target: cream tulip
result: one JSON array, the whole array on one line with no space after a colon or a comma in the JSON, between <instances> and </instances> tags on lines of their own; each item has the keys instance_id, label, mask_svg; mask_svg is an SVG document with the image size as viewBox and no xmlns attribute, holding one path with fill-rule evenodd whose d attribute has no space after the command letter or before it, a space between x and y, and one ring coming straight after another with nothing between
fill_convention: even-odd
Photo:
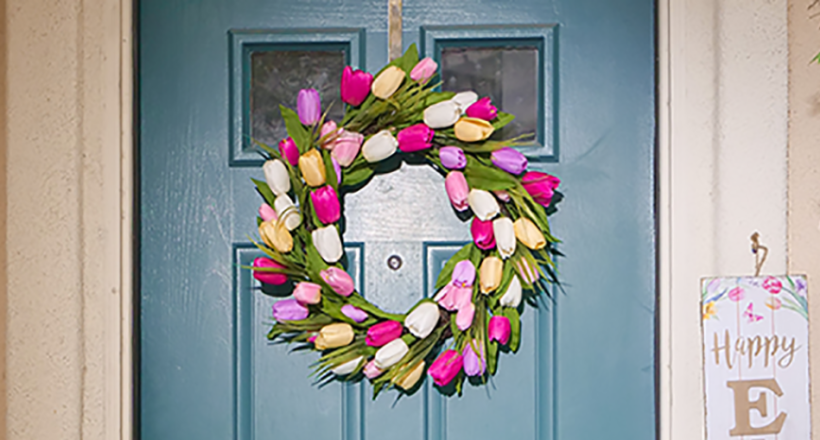
<instances>
[{"instance_id":1,"label":"cream tulip","mask_svg":"<svg viewBox=\"0 0 820 440\"><path fill-rule=\"evenodd\" d=\"M321 153L316 149L311 149L311 150L301 155L298 162L299 168L306 183L312 187L318 187L325 184L326 176L326 171Z\"/></svg>"},{"instance_id":2,"label":"cream tulip","mask_svg":"<svg viewBox=\"0 0 820 440\"><path fill-rule=\"evenodd\" d=\"M293 239L290 233L283 223L275 220L260 223L259 228L259 233L261 238L265 244L281 253L286 253L291 251L293 247Z\"/></svg>"},{"instance_id":3,"label":"cream tulip","mask_svg":"<svg viewBox=\"0 0 820 440\"><path fill-rule=\"evenodd\" d=\"M360 356L356 358L332 368L331 372L338 376L341 376L349 374L356 370L356 369L364 358Z\"/></svg>"},{"instance_id":4,"label":"cream tulip","mask_svg":"<svg viewBox=\"0 0 820 440\"><path fill-rule=\"evenodd\" d=\"M503 273L503 264L502 260L494 256L488 256L482 262L480 268L480 291L484 294L488 294L497 289L500 284Z\"/></svg>"},{"instance_id":5,"label":"cream tulip","mask_svg":"<svg viewBox=\"0 0 820 440\"><path fill-rule=\"evenodd\" d=\"M478 96L475 92L471 91L464 91L456 94L451 100L458 106L461 113L466 112L467 108L473 104L478 101Z\"/></svg>"},{"instance_id":6,"label":"cream tulip","mask_svg":"<svg viewBox=\"0 0 820 440\"><path fill-rule=\"evenodd\" d=\"M482 141L490 137L494 130L493 126L488 122L482 119L466 117L461 117L455 124L454 131L456 138L464 142L475 142Z\"/></svg>"},{"instance_id":7,"label":"cream tulip","mask_svg":"<svg viewBox=\"0 0 820 440\"><path fill-rule=\"evenodd\" d=\"M455 124L459 119L461 115L461 109L453 100L447 100L432 105L426 108L423 113L423 120L426 125L433 129L447 128Z\"/></svg>"},{"instance_id":8,"label":"cream tulip","mask_svg":"<svg viewBox=\"0 0 820 440\"><path fill-rule=\"evenodd\" d=\"M343 254L343 250L341 241L338 232L334 225L316 229L311 233L313 245L325 262L332 264L338 262Z\"/></svg>"},{"instance_id":9,"label":"cream tulip","mask_svg":"<svg viewBox=\"0 0 820 440\"><path fill-rule=\"evenodd\" d=\"M274 209L281 223L290 231L292 231L298 227L301 222L301 214L290 197L286 194L281 194L274 200Z\"/></svg>"},{"instance_id":10,"label":"cream tulip","mask_svg":"<svg viewBox=\"0 0 820 440\"><path fill-rule=\"evenodd\" d=\"M394 379L394 384L406 391L412 389L414 385L418 382L421 377L426 365L423 360L416 364L413 368L409 370L396 379Z\"/></svg>"},{"instance_id":11,"label":"cream tulip","mask_svg":"<svg viewBox=\"0 0 820 440\"><path fill-rule=\"evenodd\" d=\"M469 191L468 202L469 205L476 217L483 221L487 221L492 219L499 213L500 209L497 201L492 194L485 190L473 189Z\"/></svg>"},{"instance_id":12,"label":"cream tulip","mask_svg":"<svg viewBox=\"0 0 820 440\"><path fill-rule=\"evenodd\" d=\"M381 370L386 370L397 363L408 353L409 349L408 345L401 338L397 338L383 346L375 353L374 360L375 366Z\"/></svg>"},{"instance_id":13,"label":"cream tulip","mask_svg":"<svg viewBox=\"0 0 820 440\"><path fill-rule=\"evenodd\" d=\"M496 242L496 244L502 259L507 259L514 254L516 247L516 236L514 226L512 220L508 217L501 217L493 220L493 232Z\"/></svg>"},{"instance_id":14,"label":"cream tulip","mask_svg":"<svg viewBox=\"0 0 820 440\"><path fill-rule=\"evenodd\" d=\"M392 96L400 86L406 77L406 73L400 68L396 66L389 66L376 77L371 86L372 93L377 97L382 99L386 99Z\"/></svg>"},{"instance_id":15,"label":"cream tulip","mask_svg":"<svg viewBox=\"0 0 820 440\"><path fill-rule=\"evenodd\" d=\"M282 161L278 159L266 161L263 166L263 170L267 184L273 193L278 196L279 195L287 193L291 187L290 177L286 167Z\"/></svg>"},{"instance_id":16,"label":"cream tulip","mask_svg":"<svg viewBox=\"0 0 820 440\"><path fill-rule=\"evenodd\" d=\"M336 348L348 345L354 340L354 333L350 324L344 323L335 323L323 326L314 342L315 347L319 350L323 350L331 348Z\"/></svg>"},{"instance_id":17,"label":"cream tulip","mask_svg":"<svg viewBox=\"0 0 820 440\"><path fill-rule=\"evenodd\" d=\"M499 302L502 306L515 308L520 304L522 297L522 287L517 275L513 275L510 283L505 292L500 299Z\"/></svg>"},{"instance_id":18,"label":"cream tulip","mask_svg":"<svg viewBox=\"0 0 820 440\"><path fill-rule=\"evenodd\" d=\"M407 315L404 321L404 325L409 331L413 335L421 339L425 338L431 334L439 320L440 316L438 305L431 302L424 302L419 305Z\"/></svg>"},{"instance_id":19,"label":"cream tulip","mask_svg":"<svg viewBox=\"0 0 820 440\"><path fill-rule=\"evenodd\" d=\"M546 241L544 236L539 229L529 218L521 217L514 224L515 235L528 249L537 250L544 248L546 244Z\"/></svg>"},{"instance_id":20,"label":"cream tulip","mask_svg":"<svg viewBox=\"0 0 820 440\"><path fill-rule=\"evenodd\" d=\"M398 140L393 136L389 130L382 130L370 137L362 146L362 155L369 163L378 162L387 158L393 155L398 147Z\"/></svg>"}]
</instances>

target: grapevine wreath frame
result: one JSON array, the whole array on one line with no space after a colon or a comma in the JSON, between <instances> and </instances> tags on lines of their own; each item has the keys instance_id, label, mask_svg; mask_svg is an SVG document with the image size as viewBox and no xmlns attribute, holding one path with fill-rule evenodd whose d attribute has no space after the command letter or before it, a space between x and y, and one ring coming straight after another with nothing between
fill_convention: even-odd
<instances>
[{"instance_id":1,"label":"grapevine wreath frame","mask_svg":"<svg viewBox=\"0 0 820 440\"><path fill-rule=\"evenodd\" d=\"M318 92L309 88L299 92L296 111L280 106L289 137L276 148L257 142L263 156L265 180L252 179L264 200L257 218L260 240L253 243L267 256L253 260L252 273L261 283L292 287L292 298L278 300L272 307L274 322L267 336L270 341L294 343L322 354L313 366L318 384L334 380L371 380L375 396L391 387L410 394L420 386L425 370L444 394L461 393L465 378L480 384L497 372L499 351L517 352L520 341L520 316L526 303L536 307L539 295L550 295L550 284L559 285L553 257L559 254L547 220L563 196L556 190L560 181L555 176L527 170L527 158L512 147L528 143L529 136L501 141L489 137L515 118L494 108L489 98L480 98L473 92L437 92L437 65L430 57L420 60L414 44L403 56L389 63L375 76L346 66L341 81L341 96L346 108L342 122L325 121ZM445 188L456 212L474 215L471 226L472 239L446 263L435 284L436 297L422 299L405 314L385 312L358 293L342 265L345 260L339 225L341 217L340 195L363 187L377 172L377 165L398 151L419 157L445 177Z\"/></svg>"}]
</instances>

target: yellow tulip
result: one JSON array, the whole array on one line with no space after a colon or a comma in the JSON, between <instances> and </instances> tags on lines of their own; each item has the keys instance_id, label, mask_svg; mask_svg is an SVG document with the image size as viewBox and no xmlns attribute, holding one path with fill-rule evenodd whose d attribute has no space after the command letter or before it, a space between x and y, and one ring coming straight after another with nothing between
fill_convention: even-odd
<instances>
[{"instance_id":1,"label":"yellow tulip","mask_svg":"<svg viewBox=\"0 0 820 440\"><path fill-rule=\"evenodd\" d=\"M529 219L525 217L522 217L514 222L514 229L516 238L529 249L536 250L544 248L546 244L545 238L537 226Z\"/></svg>"},{"instance_id":2,"label":"yellow tulip","mask_svg":"<svg viewBox=\"0 0 820 440\"><path fill-rule=\"evenodd\" d=\"M396 379L394 379L394 383L399 387L405 390L411 389L418 381L421 377L426 365L424 361L422 360L413 367L413 368L406 372Z\"/></svg>"},{"instance_id":3,"label":"yellow tulip","mask_svg":"<svg viewBox=\"0 0 820 440\"><path fill-rule=\"evenodd\" d=\"M352 342L354 338L353 328L348 323L336 323L323 326L314 342L315 347L319 350L324 350L330 348L334 348L346 346Z\"/></svg>"},{"instance_id":4,"label":"yellow tulip","mask_svg":"<svg viewBox=\"0 0 820 440\"><path fill-rule=\"evenodd\" d=\"M281 253L286 253L291 251L293 247L293 238L283 222L272 220L266 222L262 222L259 227L259 234L265 244Z\"/></svg>"},{"instance_id":5,"label":"yellow tulip","mask_svg":"<svg viewBox=\"0 0 820 440\"><path fill-rule=\"evenodd\" d=\"M405 79L406 73L400 68L395 66L391 66L386 68L383 72L376 77L371 86L373 94L377 97L382 99L386 99L393 95Z\"/></svg>"},{"instance_id":6,"label":"yellow tulip","mask_svg":"<svg viewBox=\"0 0 820 440\"><path fill-rule=\"evenodd\" d=\"M473 142L482 141L490 137L494 130L493 126L488 122L482 119L467 117L463 117L456 122L454 127L455 135L458 139L464 142Z\"/></svg>"},{"instance_id":7,"label":"yellow tulip","mask_svg":"<svg viewBox=\"0 0 820 440\"><path fill-rule=\"evenodd\" d=\"M501 281L503 269L503 264L502 260L494 256L488 256L482 262L480 268L480 291L484 294L488 294L498 288Z\"/></svg>"},{"instance_id":8,"label":"yellow tulip","mask_svg":"<svg viewBox=\"0 0 820 440\"><path fill-rule=\"evenodd\" d=\"M324 185L326 177L326 172L321 154L318 150L312 148L311 150L301 155L298 161L298 165L303 177L308 185L312 187L318 187Z\"/></svg>"}]
</instances>

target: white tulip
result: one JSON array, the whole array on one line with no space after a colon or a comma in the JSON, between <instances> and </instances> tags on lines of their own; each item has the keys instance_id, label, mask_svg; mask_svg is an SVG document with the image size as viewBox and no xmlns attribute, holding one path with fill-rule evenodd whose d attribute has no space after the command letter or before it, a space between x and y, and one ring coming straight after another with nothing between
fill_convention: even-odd
<instances>
[{"instance_id":1,"label":"white tulip","mask_svg":"<svg viewBox=\"0 0 820 440\"><path fill-rule=\"evenodd\" d=\"M382 130L369 138L362 146L362 154L368 162L378 162L387 158L393 155L398 147L398 142L395 137L391 134L389 130Z\"/></svg>"},{"instance_id":2,"label":"white tulip","mask_svg":"<svg viewBox=\"0 0 820 440\"><path fill-rule=\"evenodd\" d=\"M337 366L330 371L339 376L346 375L352 373L356 369L364 357L360 356L352 360Z\"/></svg>"},{"instance_id":3,"label":"white tulip","mask_svg":"<svg viewBox=\"0 0 820 440\"><path fill-rule=\"evenodd\" d=\"M424 123L429 127L433 129L447 128L454 125L460 117L462 112L458 104L451 100L447 100L431 105L424 110L423 117Z\"/></svg>"},{"instance_id":4,"label":"white tulip","mask_svg":"<svg viewBox=\"0 0 820 440\"><path fill-rule=\"evenodd\" d=\"M278 196L286 193L290 190L291 186L290 178L286 167L282 161L277 159L266 161L263 166L263 171L268 185L273 193Z\"/></svg>"},{"instance_id":5,"label":"white tulip","mask_svg":"<svg viewBox=\"0 0 820 440\"><path fill-rule=\"evenodd\" d=\"M409 348L405 342L401 338L397 338L383 346L375 353L374 362L376 367L384 371L397 363L408 353Z\"/></svg>"},{"instance_id":6,"label":"white tulip","mask_svg":"<svg viewBox=\"0 0 820 440\"><path fill-rule=\"evenodd\" d=\"M514 274L506 291L500 299L499 301L502 306L511 307L518 307L521 301L522 297L522 289L521 284L517 276Z\"/></svg>"},{"instance_id":7,"label":"white tulip","mask_svg":"<svg viewBox=\"0 0 820 440\"><path fill-rule=\"evenodd\" d=\"M341 241L335 226L332 225L317 229L312 232L312 238L313 244L324 261L330 264L336 263L343 256L343 250Z\"/></svg>"},{"instance_id":8,"label":"white tulip","mask_svg":"<svg viewBox=\"0 0 820 440\"><path fill-rule=\"evenodd\" d=\"M410 333L419 338L426 338L432 332L439 320L440 316L438 305L431 302L423 302L407 315L403 323L408 329Z\"/></svg>"},{"instance_id":9,"label":"white tulip","mask_svg":"<svg viewBox=\"0 0 820 440\"><path fill-rule=\"evenodd\" d=\"M466 112L467 108L478 100L478 96L475 92L471 91L467 91L465 92L461 92L455 95L451 100L457 104L459 108L462 113Z\"/></svg>"},{"instance_id":10,"label":"white tulip","mask_svg":"<svg viewBox=\"0 0 820 440\"><path fill-rule=\"evenodd\" d=\"M469 191L468 200L469 205L476 217L483 221L487 221L492 219L499 213L500 208L496 200L492 194L485 190L473 189Z\"/></svg>"},{"instance_id":11,"label":"white tulip","mask_svg":"<svg viewBox=\"0 0 820 440\"><path fill-rule=\"evenodd\" d=\"M298 227L301 222L301 216L292 199L286 194L281 194L274 200L274 209L278 217L280 222L282 222L289 231L292 231Z\"/></svg>"},{"instance_id":12,"label":"white tulip","mask_svg":"<svg viewBox=\"0 0 820 440\"><path fill-rule=\"evenodd\" d=\"M500 255L502 259L507 259L515 252L516 246L516 238L514 229L514 225L511 219L507 217L501 217L493 220L493 232Z\"/></svg>"}]
</instances>

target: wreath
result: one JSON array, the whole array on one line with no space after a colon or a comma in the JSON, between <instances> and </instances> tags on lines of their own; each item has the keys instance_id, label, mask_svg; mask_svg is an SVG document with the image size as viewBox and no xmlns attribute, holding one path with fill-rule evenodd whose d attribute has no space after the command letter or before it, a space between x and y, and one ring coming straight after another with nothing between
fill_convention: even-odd
<instances>
[{"instance_id":1,"label":"wreath","mask_svg":"<svg viewBox=\"0 0 820 440\"><path fill-rule=\"evenodd\" d=\"M347 106L341 123L325 120L317 90L303 89L298 94L297 111L280 106L289 137L279 142L278 149L256 142L266 159L263 166L265 180L253 180L263 200L257 220L260 240L253 243L268 256L253 260L253 276L263 284L292 286L292 298L278 300L272 307L273 323L267 339L277 342L290 342L322 353L314 365L317 382L370 379L374 388L374 398L384 389L397 387L405 393L417 390L425 369L442 393L461 393L464 380L472 376L472 383L484 383L497 370L499 351L516 352L519 346L522 299L536 307L539 294L550 295L549 285L558 284L553 257L559 254L547 220L562 196L556 189L560 179L541 172L527 171L528 159L513 147L527 143L529 136L494 141L490 136L515 118L498 110L489 99L470 91L458 93L436 91L437 65L430 57L420 60L414 44L404 55L388 64L376 76L347 66L341 77L341 99ZM378 164L397 153L418 156L444 176L444 186L455 211L466 220L472 212L472 239L446 263L435 284L436 297L422 299L403 315L385 312L358 293L344 267L344 252L340 233L341 195L364 186L378 171Z\"/></svg>"}]
</instances>

